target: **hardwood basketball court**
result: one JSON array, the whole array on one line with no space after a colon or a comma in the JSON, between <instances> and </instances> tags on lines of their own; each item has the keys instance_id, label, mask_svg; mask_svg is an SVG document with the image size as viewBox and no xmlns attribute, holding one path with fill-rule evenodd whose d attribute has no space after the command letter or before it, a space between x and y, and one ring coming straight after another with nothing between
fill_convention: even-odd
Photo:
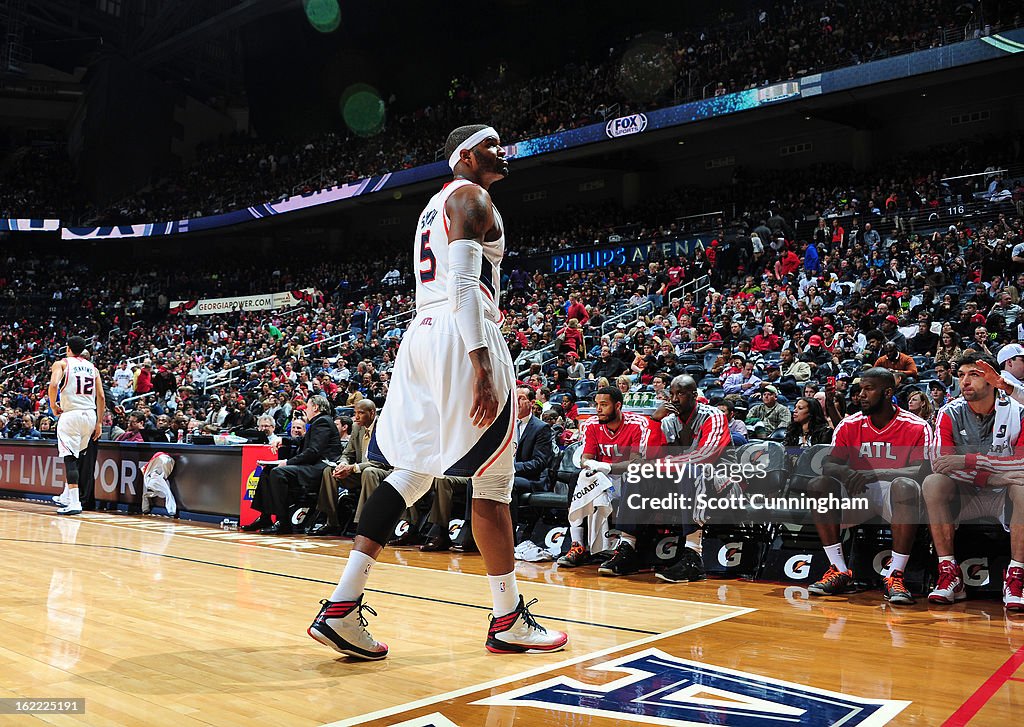
<instances>
[{"instance_id":1,"label":"hardwood basketball court","mask_svg":"<svg viewBox=\"0 0 1024 727\"><path fill-rule=\"evenodd\" d=\"M6 584L0 598L0 698L86 699L84 714L0 715L0 724L175 725L406 725L410 726L684 724L776 725L873 724L1009 724L1024 715L1024 617L1006 618L1000 603L972 600L947 609L922 604L897 610L883 604L877 593L811 601L803 588L728 580L666 585L646 573L624 579L599 578L594 569L561 572L552 562L518 566L526 598L539 598L535 614L571 635L568 650L548 655L496 656L484 650L488 595L480 556L386 549L365 600L379 612L369 629L392 648L389 659L372 663L350 661L313 641L304 632L340 573L350 540L250 535L164 519L90 513L62 519L45 505L3 500L0 513Z\"/></svg>"}]
</instances>

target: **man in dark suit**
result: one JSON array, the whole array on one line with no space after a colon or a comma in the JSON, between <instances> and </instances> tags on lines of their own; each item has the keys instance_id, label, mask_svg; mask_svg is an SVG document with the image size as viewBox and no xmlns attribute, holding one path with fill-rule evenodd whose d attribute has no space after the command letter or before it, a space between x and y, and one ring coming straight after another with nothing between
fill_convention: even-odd
<instances>
[{"instance_id":1,"label":"man in dark suit","mask_svg":"<svg viewBox=\"0 0 1024 727\"><path fill-rule=\"evenodd\" d=\"M267 415L271 422L261 425L261 439L255 443L268 444L276 448L276 456L280 459L288 459L297 454L305 438L306 426L304 419L293 419L290 428L289 435L281 436L274 435L274 420ZM270 476L277 465L267 465L262 468L252 499L251 508L260 513L258 518L240 528L244 532L257 532L270 527L272 523L273 502L271 495Z\"/></svg>"},{"instance_id":2,"label":"man in dark suit","mask_svg":"<svg viewBox=\"0 0 1024 727\"><path fill-rule=\"evenodd\" d=\"M547 490L547 472L552 460L552 439L550 425L546 424L533 414L535 395L534 389L527 387L522 387L517 390L517 418L514 431L514 440L517 444L515 456L515 474L514 489L517 494L528 492Z\"/></svg>"},{"instance_id":3,"label":"man in dark suit","mask_svg":"<svg viewBox=\"0 0 1024 727\"><path fill-rule=\"evenodd\" d=\"M293 530L288 514L302 491L315 492L320 488L323 470L329 466L323 460L337 461L343 453L338 430L333 421L333 411L324 395L317 395L309 398L306 405L308 427L297 454L287 460L283 465L275 467L271 473L269 481L272 512L276 519L275 524L261 530L261 534L291 534Z\"/></svg>"},{"instance_id":4,"label":"man in dark suit","mask_svg":"<svg viewBox=\"0 0 1024 727\"><path fill-rule=\"evenodd\" d=\"M332 470L323 471L317 505L317 509L326 515L327 521L325 525L316 528L309 534L321 536L341 535L341 525L337 513L339 486L358 493L358 506L355 519L357 520L365 500L392 470L367 459L367 450L376 421L376 406L371 399L364 398L354 404L353 421L353 431L341 457L342 462Z\"/></svg>"}]
</instances>

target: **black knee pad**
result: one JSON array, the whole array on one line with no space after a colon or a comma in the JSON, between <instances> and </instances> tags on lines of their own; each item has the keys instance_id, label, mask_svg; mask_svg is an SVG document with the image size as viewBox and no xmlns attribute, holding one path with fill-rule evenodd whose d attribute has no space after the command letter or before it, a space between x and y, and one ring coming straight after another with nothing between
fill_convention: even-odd
<instances>
[{"instance_id":1,"label":"black knee pad","mask_svg":"<svg viewBox=\"0 0 1024 727\"><path fill-rule=\"evenodd\" d=\"M405 500L389 482L384 481L376 489L366 502L363 508L357 528L357 534L367 538L380 545L385 546L394 533L395 528L407 506Z\"/></svg>"},{"instance_id":2,"label":"black knee pad","mask_svg":"<svg viewBox=\"0 0 1024 727\"><path fill-rule=\"evenodd\" d=\"M67 484L79 484L79 473L78 458L71 455L63 457L65 469Z\"/></svg>"}]
</instances>

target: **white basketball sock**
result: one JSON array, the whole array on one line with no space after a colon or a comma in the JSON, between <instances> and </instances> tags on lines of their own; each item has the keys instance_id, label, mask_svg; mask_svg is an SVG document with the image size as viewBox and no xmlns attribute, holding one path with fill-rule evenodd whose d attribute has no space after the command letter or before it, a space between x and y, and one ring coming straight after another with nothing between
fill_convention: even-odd
<instances>
[{"instance_id":1,"label":"white basketball sock","mask_svg":"<svg viewBox=\"0 0 1024 727\"><path fill-rule=\"evenodd\" d=\"M885 573L886 577L891 576L894 571L904 572L909 558L909 554L901 554L894 551L891 555L891 562L889 567Z\"/></svg>"},{"instance_id":2,"label":"white basketball sock","mask_svg":"<svg viewBox=\"0 0 1024 727\"><path fill-rule=\"evenodd\" d=\"M824 546L824 550L831 564L839 571L844 572L848 570L845 560L841 543Z\"/></svg>"},{"instance_id":3,"label":"white basketball sock","mask_svg":"<svg viewBox=\"0 0 1024 727\"><path fill-rule=\"evenodd\" d=\"M71 507L81 507L78 485L68 486L68 502Z\"/></svg>"},{"instance_id":4,"label":"white basketball sock","mask_svg":"<svg viewBox=\"0 0 1024 727\"><path fill-rule=\"evenodd\" d=\"M624 533L619 533L619 543L627 543L635 550L637 541L636 536L630 534Z\"/></svg>"},{"instance_id":5,"label":"white basketball sock","mask_svg":"<svg viewBox=\"0 0 1024 727\"><path fill-rule=\"evenodd\" d=\"M353 550L349 556L341 578L334 592L329 600L333 602L346 601L354 601L360 597L364 591L372 568L376 561L369 556L361 552Z\"/></svg>"},{"instance_id":6,"label":"white basketball sock","mask_svg":"<svg viewBox=\"0 0 1024 727\"><path fill-rule=\"evenodd\" d=\"M493 603L493 613L495 617L503 616L515 611L518 606L520 597L514 569L511 573L500 575L488 575Z\"/></svg>"},{"instance_id":7,"label":"white basketball sock","mask_svg":"<svg viewBox=\"0 0 1024 727\"><path fill-rule=\"evenodd\" d=\"M575 542L587 546L585 529L582 524L580 525L570 525L570 534L571 542Z\"/></svg>"}]
</instances>

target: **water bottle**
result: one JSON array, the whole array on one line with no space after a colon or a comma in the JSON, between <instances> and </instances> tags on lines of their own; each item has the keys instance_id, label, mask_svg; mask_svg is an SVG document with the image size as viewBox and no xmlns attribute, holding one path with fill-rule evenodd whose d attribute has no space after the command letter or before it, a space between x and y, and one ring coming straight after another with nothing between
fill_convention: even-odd
<instances>
[{"instance_id":1,"label":"water bottle","mask_svg":"<svg viewBox=\"0 0 1024 727\"><path fill-rule=\"evenodd\" d=\"M221 521L220 526L222 530L231 531L236 531L238 528L238 522L230 519L226 518Z\"/></svg>"},{"instance_id":2,"label":"water bottle","mask_svg":"<svg viewBox=\"0 0 1024 727\"><path fill-rule=\"evenodd\" d=\"M184 435L184 431L179 429L177 435L177 443L179 444L183 443Z\"/></svg>"}]
</instances>

